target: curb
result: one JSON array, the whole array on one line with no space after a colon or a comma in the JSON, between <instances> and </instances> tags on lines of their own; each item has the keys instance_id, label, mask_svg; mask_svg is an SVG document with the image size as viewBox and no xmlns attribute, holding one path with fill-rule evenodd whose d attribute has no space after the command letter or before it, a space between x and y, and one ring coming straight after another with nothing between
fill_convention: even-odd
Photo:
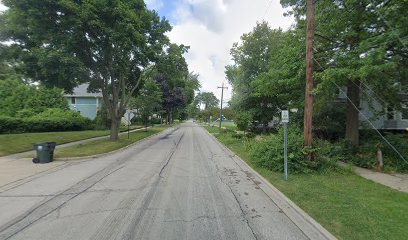
<instances>
[{"instance_id":1,"label":"curb","mask_svg":"<svg viewBox=\"0 0 408 240\"><path fill-rule=\"evenodd\" d=\"M333 240L338 239L328 231L315 220L293 202L256 171L237 155L231 150L223 144L214 136L205 129L204 129L222 148L224 150L230 154L230 157L237 160L256 175L261 181L263 183L268 186L270 191L261 185L257 184L271 199L288 217L305 235L311 239L320 239ZM272 195L267 193L272 191Z\"/></svg>"},{"instance_id":2,"label":"curb","mask_svg":"<svg viewBox=\"0 0 408 240\"><path fill-rule=\"evenodd\" d=\"M58 145L56 145L56 149L61 148L70 147L68 146L63 146L65 145L77 143L82 142L90 142L106 138L109 138L110 135L101 135L103 136L98 136L84 139L75 141L71 141L62 143ZM29 151L25 151L11 154L3 156L0 156L0 159L5 158L11 158L12 160L16 160L16 159L28 157L33 154L35 154L35 150L27 150ZM140 131L146 128L144 127L140 127L142 128L137 128L129 131L130 133ZM127 130L123 132L119 132L119 135L122 135L127 134ZM147 127L149 129L153 127Z\"/></svg>"},{"instance_id":3,"label":"curb","mask_svg":"<svg viewBox=\"0 0 408 240\"><path fill-rule=\"evenodd\" d=\"M160 134L167 130L174 128L175 127L170 127L159 132L142 139L139 140L128 145L110 152L93 155L80 157L73 157L59 158L55 158L54 161L66 161L85 160L91 160L96 158L108 156L131 147L143 141L148 140L151 138Z\"/></svg>"}]
</instances>

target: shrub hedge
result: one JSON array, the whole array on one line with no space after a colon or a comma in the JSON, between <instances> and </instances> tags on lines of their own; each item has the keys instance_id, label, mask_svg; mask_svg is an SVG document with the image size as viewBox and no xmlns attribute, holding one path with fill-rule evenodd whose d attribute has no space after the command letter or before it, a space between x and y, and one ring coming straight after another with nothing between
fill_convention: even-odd
<instances>
[{"instance_id":1,"label":"shrub hedge","mask_svg":"<svg viewBox=\"0 0 408 240\"><path fill-rule=\"evenodd\" d=\"M0 116L0 133L4 134L7 133L41 132L68 131L75 131L91 129L93 128L93 122L89 119L82 116L78 113L73 111L68 111L60 109L49 109L46 111L31 117L27 118L20 118L5 116Z\"/></svg>"},{"instance_id":2,"label":"shrub hedge","mask_svg":"<svg viewBox=\"0 0 408 240\"><path fill-rule=\"evenodd\" d=\"M288 131L288 168L291 173L305 173L317 171L323 171L330 168L337 169L336 162L341 159L335 154L337 146L333 145L326 141L320 140L315 142L315 146L312 148L305 148L303 145L303 135L300 129L293 127ZM269 136L262 140L251 144L250 155L251 161L260 167L263 167L273 171L282 172L284 168L283 129L280 129L278 133L269 135ZM308 153L312 153L314 157L314 161L305 161L304 156Z\"/></svg>"}]
</instances>

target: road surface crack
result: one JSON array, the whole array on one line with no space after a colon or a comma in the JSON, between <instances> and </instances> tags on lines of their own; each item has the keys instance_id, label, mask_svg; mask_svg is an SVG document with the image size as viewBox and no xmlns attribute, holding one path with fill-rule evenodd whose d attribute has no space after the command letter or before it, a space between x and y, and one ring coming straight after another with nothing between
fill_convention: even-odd
<instances>
[{"instance_id":1,"label":"road surface crack","mask_svg":"<svg viewBox=\"0 0 408 240\"><path fill-rule=\"evenodd\" d=\"M229 190L232 194L240 209L241 215L242 219L243 218L247 225L249 229L250 229L255 240L258 240L258 238L256 234L248 219L244 209L243 208L241 203L231 187L220 175L221 174L217 174L218 177L223 184L226 185ZM214 158L215 155L212 151L210 160L214 163L215 167L216 167L217 173L221 173L221 171L219 169L217 164L215 163Z\"/></svg>"},{"instance_id":2,"label":"road surface crack","mask_svg":"<svg viewBox=\"0 0 408 240\"><path fill-rule=\"evenodd\" d=\"M174 154L177 150L180 143L184 135L184 131L183 133L175 145L175 147L172 151L166 162L161 169L159 173L160 178L165 178L162 175L163 172L168 165Z\"/></svg>"}]
</instances>

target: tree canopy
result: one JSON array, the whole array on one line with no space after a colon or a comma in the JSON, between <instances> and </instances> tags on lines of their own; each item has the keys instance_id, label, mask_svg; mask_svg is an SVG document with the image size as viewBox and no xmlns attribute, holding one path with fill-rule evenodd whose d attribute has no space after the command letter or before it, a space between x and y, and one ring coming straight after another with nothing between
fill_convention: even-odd
<instances>
[{"instance_id":1,"label":"tree canopy","mask_svg":"<svg viewBox=\"0 0 408 240\"><path fill-rule=\"evenodd\" d=\"M314 130L330 127L338 128L345 123L344 136L354 145L358 144L359 114L359 100L369 101L379 98L384 106L391 106L397 109L401 109L401 100L396 93L407 88L408 30L403 23L408 21L408 17L404 12L408 6L408 1L352 0L334 1L324 0L315 2L315 38L314 43L315 81L314 92L316 105ZM288 9L286 14L292 14L295 18L296 24L290 29L286 31L271 29L266 22L258 23L252 31L243 35L240 42L232 45L231 54L234 63L226 67L226 75L234 90L231 106L238 112L249 115L247 119L264 124L279 115L280 109L295 108L301 110L294 116L302 114L304 101L305 63L306 2L302 0L281 0L282 5ZM343 89L344 86L348 99L345 107L333 105L342 103L335 102L339 95L339 88ZM300 121L301 117L294 117Z\"/></svg>"},{"instance_id":2,"label":"tree canopy","mask_svg":"<svg viewBox=\"0 0 408 240\"><path fill-rule=\"evenodd\" d=\"M196 105L204 105L204 109L213 108L217 107L219 103L219 101L217 97L211 92L201 92L197 94L194 101L195 101Z\"/></svg>"},{"instance_id":3,"label":"tree canopy","mask_svg":"<svg viewBox=\"0 0 408 240\"><path fill-rule=\"evenodd\" d=\"M111 140L118 140L118 129L120 120L125 112L130 99L137 94L143 83L144 76L153 69L152 65L164 59L173 57L172 51L178 48L186 49L184 46L169 45L169 40L164 33L170 30L171 26L166 19L160 19L156 12L147 9L143 0L104 0L86 1L64 0L7 0L2 2L9 8L0 16L1 28L1 41L12 41L11 46L2 45L3 49L13 50L24 62L24 74L34 81L38 81L47 86L57 86L69 91L81 82L90 82L90 91L102 91L104 101L112 120L111 131ZM169 75L171 69L167 68L165 72ZM167 47L167 53L163 52Z\"/></svg>"}]
</instances>

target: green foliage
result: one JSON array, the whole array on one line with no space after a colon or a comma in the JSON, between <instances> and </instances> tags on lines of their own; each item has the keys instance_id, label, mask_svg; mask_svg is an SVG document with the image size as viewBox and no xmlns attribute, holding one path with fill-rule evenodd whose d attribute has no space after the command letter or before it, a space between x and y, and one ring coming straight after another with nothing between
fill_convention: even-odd
<instances>
[{"instance_id":1,"label":"green foliage","mask_svg":"<svg viewBox=\"0 0 408 240\"><path fill-rule=\"evenodd\" d=\"M183 118L187 116L186 112L193 114L197 112L193 109L198 105L193 103L195 91L199 91L200 83L198 79L198 75L192 72L188 72L187 64L182 54L187 53L188 47L181 45L172 44L160 58L160 60L157 64L157 68L154 75L154 78L161 89L162 94L161 105L163 113L166 117L168 122L172 122L177 115L179 115ZM193 105L189 107L190 104L194 104Z\"/></svg>"},{"instance_id":2,"label":"green foliage","mask_svg":"<svg viewBox=\"0 0 408 240\"><path fill-rule=\"evenodd\" d=\"M34 132L44 132L67 131L77 131L91 129L94 127L91 120L82 116L76 111L70 111L59 109L48 109L43 112L28 118L18 118L3 116L0 117L0 133L11 133Z\"/></svg>"},{"instance_id":3,"label":"green foliage","mask_svg":"<svg viewBox=\"0 0 408 240\"><path fill-rule=\"evenodd\" d=\"M236 123L238 129L242 131L246 131L248 128L249 127L249 123L252 121L252 117L250 113L248 112L238 112L236 115L235 119L235 123Z\"/></svg>"},{"instance_id":4,"label":"green foliage","mask_svg":"<svg viewBox=\"0 0 408 240\"><path fill-rule=\"evenodd\" d=\"M149 118L151 118L153 114L158 112L161 108L162 92L159 85L152 78L148 78L146 81L144 86L139 93L137 97L131 99L129 106L130 109L136 109L138 114L141 119L143 124L147 125L149 122Z\"/></svg>"},{"instance_id":5,"label":"green foliage","mask_svg":"<svg viewBox=\"0 0 408 240\"><path fill-rule=\"evenodd\" d=\"M214 121L219 118L220 110L219 108L208 108L204 110L203 110L198 113L198 119L202 120L203 121L207 122L210 120L210 116L213 122Z\"/></svg>"},{"instance_id":6,"label":"green foliage","mask_svg":"<svg viewBox=\"0 0 408 240\"><path fill-rule=\"evenodd\" d=\"M283 130L281 129L278 134L273 134L269 136L263 141L253 144L251 151L251 159L257 166L266 168L272 170L272 171L283 172L284 166L283 167L284 162L283 137ZM301 133L298 129L290 129L288 136L288 171L298 173L307 172L311 171L308 165L304 160L303 149L303 139Z\"/></svg>"},{"instance_id":7,"label":"green foliage","mask_svg":"<svg viewBox=\"0 0 408 240\"><path fill-rule=\"evenodd\" d=\"M233 138L229 135L216 134L218 129L207 127L208 131L215 134L216 138L230 149L246 162L255 170L276 187L339 239L405 239L408 234L408 228L404 227L408 224L408 215L403 213L408 212L408 195L358 176L350 171L339 168L333 169L334 165L325 171L306 174L294 174L290 171L288 181L283 180L283 172L274 172L254 164L248 153L246 142L241 139ZM327 153L333 149L328 147L322 154ZM319 152L323 151L323 147L319 145Z\"/></svg>"},{"instance_id":8,"label":"green foliage","mask_svg":"<svg viewBox=\"0 0 408 240\"><path fill-rule=\"evenodd\" d=\"M90 90L101 90L109 113L112 120L112 140L117 140L119 123L126 110L127 104L132 96L136 96L145 76L152 70L152 64L156 63L164 56L176 56L162 53L177 48L169 44L169 38L164 34L172 29L166 18L161 19L155 11L149 10L143 0L123 0L113 1L97 0L93 1L53 0L38 1L34 0L26 0L14 1L6 0L2 2L9 8L0 16L0 41L14 41L11 47L21 50L16 52L23 60L26 69L25 74L35 81L39 81L46 86L59 86L68 91L83 81L90 82ZM167 68L166 72L182 67L187 70L187 66L178 65L174 68Z\"/></svg>"},{"instance_id":9,"label":"green foliage","mask_svg":"<svg viewBox=\"0 0 408 240\"><path fill-rule=\"evenodd\" d=\"M408 172L408 163L401 159L399 155L378 135L376 133L364 132L361 144L358 148L352 149L352 153L353 152L357 153L349 157L350 161L358 166L367 168L376 169L378 168L377 155L377 150L381 149L383 156L384 170L394 172ZM407 161L408 151L408 134L404 133L388 133L383 136L401 153Z\"/></svg>"},{"instance_id":10,"label":"green foliage","mask_svg":"<svg viewBox=\"0 0 408 240\"><path fill-rule=\"evenodd\" d=\"M204 109L212 108L216 108L218 106L219 102L219 101L215 95L211 92L201 92L196 95L195 100L196 101L201 105L202 104L204 105Z\"/></svg>"},{"instance_id":11,"label":"green foliage","mask_svg":"<svg viewBox=\"0 0 408 240\"><path fill-rule=\"evenodd\" d=\"M95 126L96 130L102 130L109 129L111 125L111 121L108 111L107 113L106 105L102 104L102 106L98 109L97 114L95 120Z\"/></svg>"},{"instance_id":12,"label":"green foliage","mask_svg":"<svg viewBox=\"0 0 408 240\"><path fill-rule=\"evenodd\" d=\"M335 163L339 160L345 160L338 154L340 148L325 141L320 140L316 142L314 147L308 148L303 147L303 135L300 129L294 128L290 128L288 131L288 168L290 172L297 173L310 173L316 171L327 171L330 169L338 169ZM283 129L280 129L277 134L272 134L264 139L253 143L251 145L250 153L251 161L258 166L267 169L278 172L283 172L284 168ZM304 156L310 153L314 156L314 160L309 162L304 160Z\"/></svg>"},{"instance_id":13,"label":"green foliage","mask_svg":"<svg viewBox=\"0 0 408 240\"><path fill-rule=\"evenodd\" d=\"M46 88L42 86L35 86L27 85L19 81L7 79L7 80L0 81L0 97L3 101L0 101L0 115L15 117L28 117L44 111L49 108L59 108L64 110L68 110L68 103L63 94L63 90L56 88Z\"/></svg>"}]
</instances>

